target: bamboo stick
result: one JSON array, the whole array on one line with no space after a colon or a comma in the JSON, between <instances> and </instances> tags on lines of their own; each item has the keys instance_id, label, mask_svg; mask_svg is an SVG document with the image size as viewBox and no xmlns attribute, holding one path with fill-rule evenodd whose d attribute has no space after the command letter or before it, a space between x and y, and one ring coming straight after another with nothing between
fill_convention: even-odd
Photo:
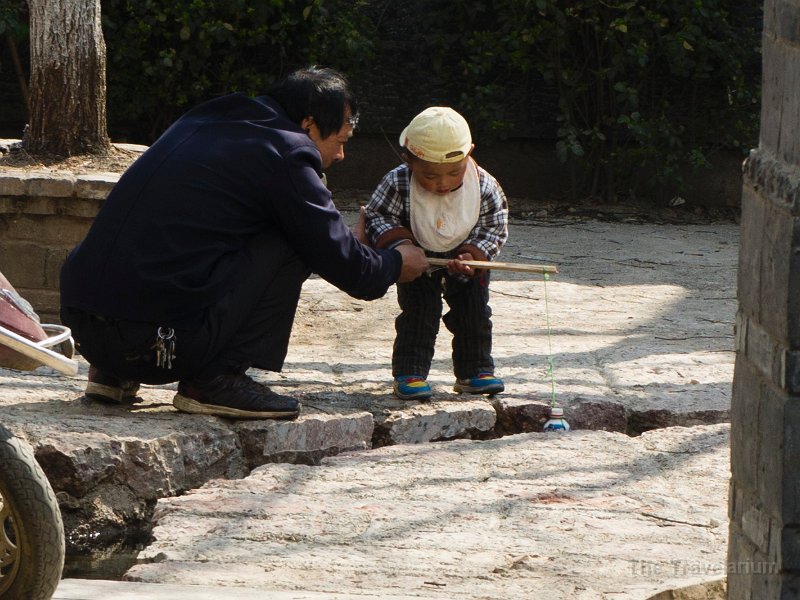
<instances>
[{"instance_id":1,"label":"bamboo stick","mask_svg":"<svg viewBox=\"0 0 800 600\"><path fill-rule=\"evenodd\" d=\"M462 264L476 268L513 271L542 274L556 274L559 272L557 266L547 265L537 265L522 263L491 261L461 260ZM446 266L450 259L438 258L433 258L429 257L428 261L431 265L442 266Z\"/></svg>"}]
</instances>

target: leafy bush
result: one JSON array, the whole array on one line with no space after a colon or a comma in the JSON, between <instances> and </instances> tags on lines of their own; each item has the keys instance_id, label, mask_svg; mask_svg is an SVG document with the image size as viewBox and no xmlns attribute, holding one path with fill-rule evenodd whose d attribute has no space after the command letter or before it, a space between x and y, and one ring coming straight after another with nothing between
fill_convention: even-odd
<instances>
[{"instance_id":1,"label":"leafy bush","mask_svg":"<svg viewBox=\"0 0 800 600\"><path fill-rule=\"evenodd\" d=\"M6 35L10 35L15 39L21 39L23 35L27 35L27 26L26 22L27 8L25 0L5 0L0 6L0 36Z\"/></svg>"},{"instance_id":2,"label":"leafy bush","mask_svg":"<svg viewBox=\"0 0 800 600\"><path fill-rule=\"evenodd\" d=\"M178 0L167 2L152 0L105 0L103 4L103 23L108 55L108 96L109 112L117 130L124 130L124 124L134 125L128 135L142 135L141 122L147 122L146 137L152 139L188 107L210 97L236 91L258 94L268 84L294 68L315 63L323 56L327 65L351 61L353 53L369 53L370 42L358 32L358 2L311 0Z\"/></svg>"},{"instance_id":3,"label":"leafy bush","mask_svg":"<svg viewBox=\"0 0 800 600\"><path fill-rule=\"evenodd\" d=\"M150 144L183 110L205 99L237 90L253 94L294 68L316 63L337 68L348 74L366 107L362 129L376 131L399 129L417 110L435 103L448 103L463 112L482 139L511 137L553 139L558 156L570 166L573 196L655 197L680 193L687 172L711 167L719 149L748 149L756 144L759 114L761 2L710 0L380 0L102 0L103 24L107 48L109 129L115 138ZM25 32L25 2L8 0L0 6L0 36Z\"/></svg>"},{"instance_id":4,"label":"leafy bush","mask_svg":"<svg viewBox=\"0 0 800 600\"><path fill-rule=\"evenodd\" d=\"M27 86L27 75L24 70L23 63L27 63L27 58L20 50L20 46L27 47L28 35L28 28L27 5L25 0L4 0L0 5L0 39L5 47L0 52L0 81L7 84L0 86L0 99L7 89L13 89L11 82L15 80L20 99L12 99L7 108L0 106L0 122L21 115L24 120L27 116L28 91ZM18 131L22 133L22 126Z\"/></svg>"},{"instance_id":5,"label":"leafy bush","mask_svg":"<svg viewBox=\"0 0 800 600\"><path fill-rule=\"evenodd\" d=\"M756 143L759 112L761 3L743 3L732 0L609 1L583 0L495 0L475 3L436 3L440 18L449 13L455 19L439 37L451 44L460 43L463 57L461 63L465 105L484 122L507 135L514 132L526 111L520 101L531 97L519 93L522 85L538 84L548 89L556 98L556 150L561 159L574 165L573 194L614 198L667 190L670 194L681 190L685 169L708 167L719 148L749 148ZM451 31L467 32L460 40Z\"/></svg>"}]
</instances>

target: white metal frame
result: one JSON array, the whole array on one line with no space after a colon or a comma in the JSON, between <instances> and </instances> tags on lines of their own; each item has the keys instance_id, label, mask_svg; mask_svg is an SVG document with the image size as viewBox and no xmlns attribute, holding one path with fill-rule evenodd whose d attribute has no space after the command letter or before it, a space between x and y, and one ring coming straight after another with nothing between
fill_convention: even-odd
<instances>
[{"instance_id":1,"label":"white metal frame","mask_svg":"<svg viewBox=\"0 0 800 600\"><path fill-rule=\"evenodd\" d=\"M4 345L21 354L44 365L52 368L66 375L75 375L78 371L78 363L72 359L73 342L70 329L64 326L49 324L41 324L42 329L50 336L39 342L34 342L0 325L0 345ZM69 357L49 349L57 345L69 348Z\"/></svg>"}]
</instances>

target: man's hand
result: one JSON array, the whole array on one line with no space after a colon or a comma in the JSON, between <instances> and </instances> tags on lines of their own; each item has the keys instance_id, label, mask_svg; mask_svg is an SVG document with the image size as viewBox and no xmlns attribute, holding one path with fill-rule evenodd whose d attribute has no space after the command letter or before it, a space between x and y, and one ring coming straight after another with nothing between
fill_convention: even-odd
<instances>
[{"instance_id":1,"label":"man's hand","mask_svg":"<svg viewBox=\"0 0 800 600\"><path fill-rule=\"evenodd\" d=\"M400 276L397 281L399 283L404 283L412 281L424 273L430 266L425 255L423 250L409 242L398 245L394 249L400 252L403 261Z\"/></svg>"}]
</instances>

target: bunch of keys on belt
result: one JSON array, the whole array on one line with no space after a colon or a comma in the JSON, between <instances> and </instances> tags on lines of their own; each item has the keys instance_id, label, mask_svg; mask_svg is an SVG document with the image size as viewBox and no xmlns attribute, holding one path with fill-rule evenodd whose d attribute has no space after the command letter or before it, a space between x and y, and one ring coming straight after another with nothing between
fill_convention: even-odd
<instances>
[{"instance_id":1,"label":"bunch of keys on belt","mask_svg":"<svg viewBox=\"0 0 800 600\"><path fill-rule=\"evenodd\" d=\"M175 357L176 338L174 329L167 327L159 327L157 331L157 339L155 344L156 356L156 363L157 367L161 368L172 369L172 361Z\"/></svg>"}]
</instances>

